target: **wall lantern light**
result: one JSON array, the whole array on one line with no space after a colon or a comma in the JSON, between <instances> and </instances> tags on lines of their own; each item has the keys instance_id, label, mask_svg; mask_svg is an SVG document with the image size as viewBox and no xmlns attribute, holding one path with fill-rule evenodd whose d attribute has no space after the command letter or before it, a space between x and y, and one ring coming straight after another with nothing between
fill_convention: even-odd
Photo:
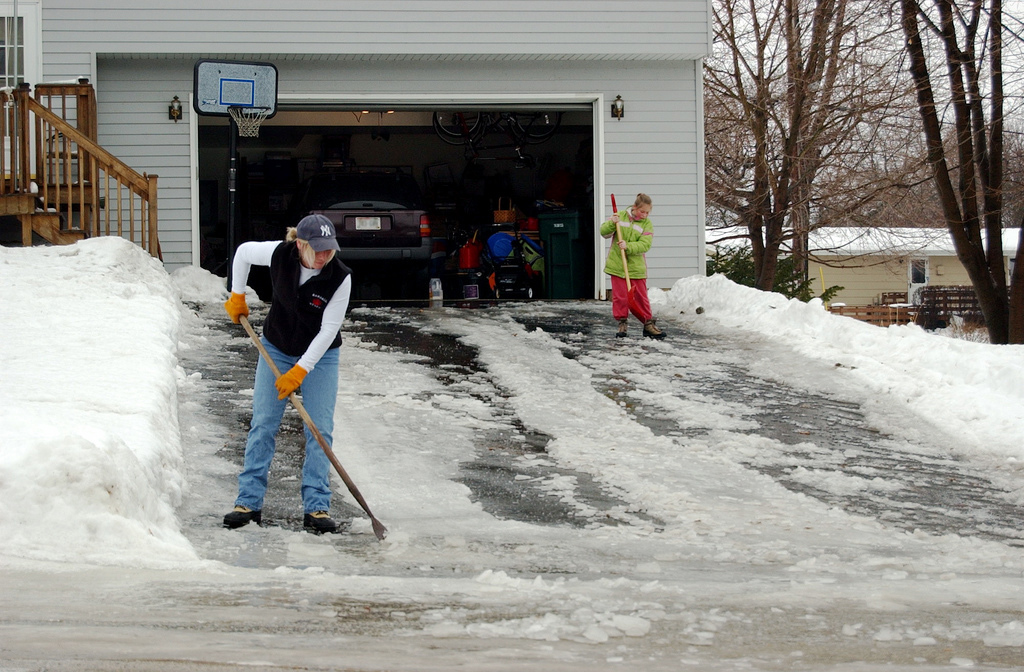
<instances>
[{"instance_id":1,"label":"wall lantern light","mask_svg":"<svg viewBox=\"0 0 1024 672\"><path fill-rule=\"evenodd\" d=\"M611 117L620 120L624 117L624 102L621 95L617 95L615 99L611 104Z\"/></svg>"},{"instance_id":2,"label":"wall lantern light","mask_svg":"<svg viewBox=\"0 0 1024 672\"><path fill-rule=\"evenodd\" d=\"M176 123L182 118L182 105L178 96L174 96L168 108L168 118Z\"/></svg>"}]
</instances>

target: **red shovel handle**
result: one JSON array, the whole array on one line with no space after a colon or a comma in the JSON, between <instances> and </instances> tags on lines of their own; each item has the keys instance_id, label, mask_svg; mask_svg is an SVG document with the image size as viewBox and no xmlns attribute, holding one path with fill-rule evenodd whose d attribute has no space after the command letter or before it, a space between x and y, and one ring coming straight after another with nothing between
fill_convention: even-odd
<instances>
[{"instance_id":1,"label":"red shovel handle","mask_svg":"<svg viewBox=\"0 0 1024 672\"><path fill-rule=\"evenodd\" d=\"M625 250L620 248L621 255L627 289L627 292L631 297L632 293L632 286L629 276L627 260ZM617 221L616 226L616 238L618 242L622 241L620 225ZM618 213L614 194L611 194L611 198L613 209L613 215L617 215Z\"/></svg>"}]
</instances>

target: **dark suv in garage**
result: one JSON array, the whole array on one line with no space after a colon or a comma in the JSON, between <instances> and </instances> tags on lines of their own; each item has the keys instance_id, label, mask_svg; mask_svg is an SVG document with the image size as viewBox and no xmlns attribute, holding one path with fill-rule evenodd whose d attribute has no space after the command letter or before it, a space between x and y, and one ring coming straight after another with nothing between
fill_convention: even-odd
<instances>
[{"instance_id":1,"label":"dark suv in garage","mask_svg":"<svg viewBox=\"0 0 1024 672\"><path fill-rule=\"evenodd\" d=\"M421 191L413 176L401 170L375 169L316 173L300 185L293 199L297 218L312 213L325 215L335 224L340 251L337 256L356 271L356 280L376 281L378 288L356 287L356 298L423 298L427 297L429 269L432 247L429 215L425 209ZM398 291L402 296L385 296ZM376 291L382 296L371 296Z\"/></svg>"}]
</instances>

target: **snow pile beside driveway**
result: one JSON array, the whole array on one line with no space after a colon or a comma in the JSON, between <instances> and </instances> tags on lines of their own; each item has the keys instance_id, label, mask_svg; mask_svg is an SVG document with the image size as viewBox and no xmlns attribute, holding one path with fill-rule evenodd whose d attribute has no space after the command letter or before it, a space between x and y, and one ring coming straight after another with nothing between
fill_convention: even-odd
<instances>
[{"instance_id":1,"label":"snow pile beside driveway","mask_svg":"<svg viewBox=\"0 0 1024 672\"><path fill-rule=\"evenodd\" d=\"M181 307L175 290L163 266L135 245L117 237L89 239L68 247L0 248L0 343L0 371L0 535L3 555L14 558L138 566L164 565L197 559L193 549L181 533L175 513L184 485L182 454L177 415L177 386L180 373L175 356Z\"/></svg>"},{"instance_id":2,"label":"snow pile beside driveway","mask_svg":"<svg viewBox=\"0 0 1024 672\"><path fill-rule=\"evenodd\" d=\"M653 290L651 298L656 314L667 316L682 313L691 316L703 307L703 316L730 328L775 341L800 355L832 364L839 375L852 377L858 384L886 399L896 398L946 433L975 443L960 446L965 452L997 452L996 458L1016 463L1024 459L1024 443L1005 441L1008 436L1024 436L1024 416L1019 410L1024 404L1024 345L1000 346L939 337L913 324L883 328L827 312L818 299L807 303L735 284L720 274L706 278L694 276L678 280L668 292Z\"/></svg>"}]
</instances>

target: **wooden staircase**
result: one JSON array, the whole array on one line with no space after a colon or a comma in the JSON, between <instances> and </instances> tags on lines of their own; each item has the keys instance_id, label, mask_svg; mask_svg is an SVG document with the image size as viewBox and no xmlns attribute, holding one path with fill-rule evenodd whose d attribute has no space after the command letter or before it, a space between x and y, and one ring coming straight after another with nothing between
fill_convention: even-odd
<instances>
[{"instance_id":1,"label":"wooden staircase","mask_svg":"<svg viewBox=\"0 0 1024 672\"><path fill-rule=\"evenodd\" d=\"M16 220L20 225L22 246L31 246L38 241L58 245L71 244L87 237L116 235L137 243L155 257L161 258L157 227L157 176L138 173L97 144L96 102L94 89L86 78L72 84L38 84L33 98L30 85L24 84L15 90L0 90L0 176L0 217L7 221Z\"/></svg>"}]
</instances>

